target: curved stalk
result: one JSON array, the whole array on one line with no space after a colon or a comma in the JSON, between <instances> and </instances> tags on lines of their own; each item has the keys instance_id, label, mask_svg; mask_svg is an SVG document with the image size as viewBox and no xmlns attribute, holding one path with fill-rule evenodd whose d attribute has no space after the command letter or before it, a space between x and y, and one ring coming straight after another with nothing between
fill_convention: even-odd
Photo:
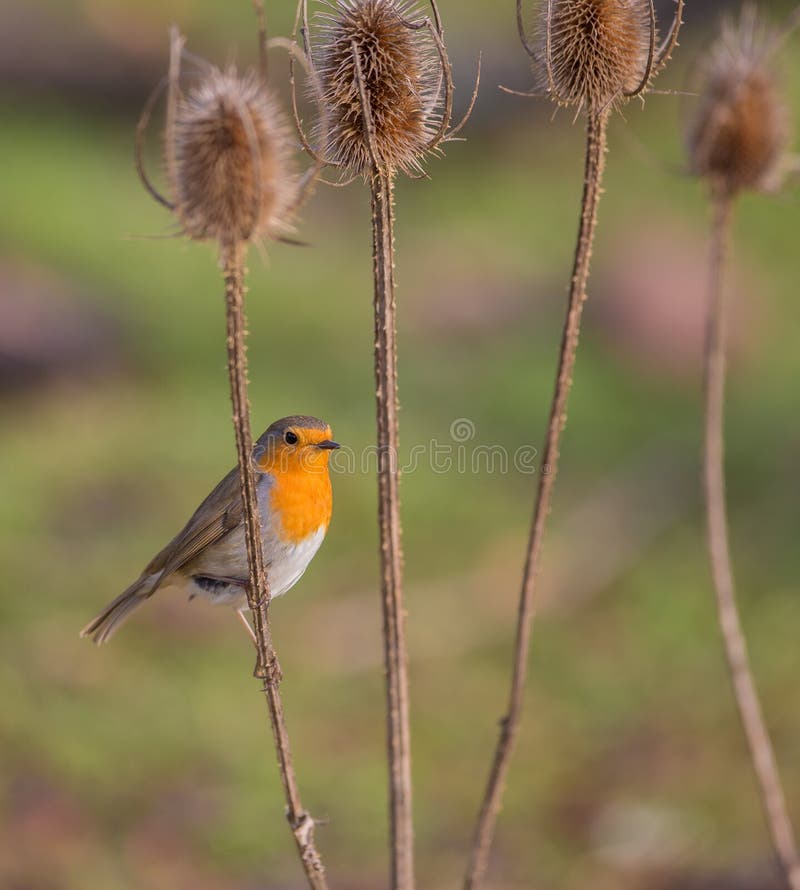
<instances>
[{"instance_id":1,"label":"curved stalk","mask_svg":"<svg viewBox=\"0 0 800 890\"><path fill-rule=\"evenodd\" d=\"M269 712L286 804L286 817L291 829L310 890L329 890L323 865L314 843L314 820L303 807L294 770L279 685L281 674L270 631L269 612L270 595L264 563L260 520L252 455L253 446L249 408L246 344L246 324L244 306L245 244L239 243L224 247L222 252L226 305L228 367L241 489L244 509L244 525L249 568L248 603L253 619L257 659L255 676L263 681L263 689Z\"/></svg>"},{"instance_id":2,"label":"curved stalk","mask_svg":"<svg viewBox=\"0 0 800 890\"><path fill-rule=\"evenodd\" d=\"M776 855L786 876L787 885L794 890L800 890L800 860L773 749L750 666L747 646L737 605L730 549L725 490L724 449L725 344L726 334L724 290L724 273L734 200L728 192L718 192L713 196L714 214L710 258L709 299L704 357L705 384L704 486L709 554L717 604L718 618L734 695L756 777L767 823Z\"/></svg>"},{"instance_id":3,"label":"curved stalk","mask_svg":"<svg viewBox=\"0 0 800 890\"><path fill-rule=\"evenodd\" d=\"M591 112L587 119L585 170L581 215L555 387L542 459L518 610L511 682L507 711L500 723L500 733L473 840L464 885L465 890L477 890L484 879L521 716L532 627L536 606L536 583L545 528L558 468L560 440L566 421L566 411L578 345L582 312L585 300L605 159L608 111Z\"/></svg>"},{"instance_id":4,"label":"curved stalk","mask_svg":"<svg viewBox=\"0 0 800 890\"><path fill-rule=\"evenodd\" d=\"M374 165L370 177L373 237L375 356L378 464L378 505L384 645L387 698L387 746L389 769L391 867L391 890L414 890L412 803L408 684L402 580L402 553L399 503L397 354L396 347L396 308L394 290L394 241L393 174Z\"/></svg>"}]
</instances>

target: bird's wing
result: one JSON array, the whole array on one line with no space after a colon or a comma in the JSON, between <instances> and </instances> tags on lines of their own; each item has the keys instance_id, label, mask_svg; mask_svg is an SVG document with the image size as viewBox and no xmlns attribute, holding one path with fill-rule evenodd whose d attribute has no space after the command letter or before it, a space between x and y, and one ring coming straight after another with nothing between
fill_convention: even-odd
<instances>
[{"instance_id":1,"label":"bird's wing","mask_svg":"<svg viewBox=\"0 0 800 890\"><path fill-rule=\"evenodd\" d=\"M188 563L209 546L217 542L241 523L243 515L243 510L240 490L238 468L234 468L220 482L199 506L186 525L165 548L156 555L145 570L146 574L160 573L162 580Z\"/></svg>"}]
</instances>

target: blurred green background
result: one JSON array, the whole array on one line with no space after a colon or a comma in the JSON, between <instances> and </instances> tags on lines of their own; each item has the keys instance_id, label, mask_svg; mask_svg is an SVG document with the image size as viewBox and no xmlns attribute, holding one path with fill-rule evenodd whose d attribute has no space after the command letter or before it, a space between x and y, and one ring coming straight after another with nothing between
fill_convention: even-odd
<instances>
[{"instance_id":1,"label":"blurred green background","mask_svg":"<svg viewBox=\"0 0 800 890\"><path fill-rule=\"evenodd\" d=\"M93 0L0 6L0 585L0 886L14 890L287 890L304 886L286 827L272 743L247 641L230 613L159 596L105 649L78 639L78 629L137 573L234 461L225 368L223 301L214 248L175 239L171 220L140 188L131 159L138 109L165 67L168 25L178 22L194 50L218 62L255 59L254 16L247 0ZM701 187L683 174L681 123L692 98L654 94L615 117L588 310L545 561L524 723L491 867L495 888L779 888L721 653L705 554L699 492L700 350L708 211ZM485 52L482 90L466 137L429 165L431 179L399 185L397 246L403 448L451 441L451 424L466 418L475 433L462 447L540 445L549 402L581 188L582 126L543 102L504 95L496 84L529 90L531 74L515 36L513 3L440 0L457 79L457 112L467 103L478 50ZM514 470L436 473L424 461L403 479L417 831L421 887L457 888L505 697L516 600L535 477ZM790 805L800 821L798 455L800 451L797 197L747 197L738 208L730 288L733 322L728 420L730 511L742 610ZM288 719L303 795L312 813L329 821L317 835L336 889L385 887L386 796L374 481L367 472L338 472L330 537L300 584L272 610ZM287 413L318 413L355 452L369 446L373 433L370 233L366 191L356 183L345 190L319 189L298 230L308 249L274 245L250 256L251 393L255 428ZM692 2L676 62L657 85L679 90L719 15L736 3ZM800 107L800 61L795 40L783 59L788 102ZM273 33L291 31L292 3L267 2ZM285 79L284 60L275 57L274 78ZM791 4L768 3L778 19Z\"/></svg>"}]
</instances>

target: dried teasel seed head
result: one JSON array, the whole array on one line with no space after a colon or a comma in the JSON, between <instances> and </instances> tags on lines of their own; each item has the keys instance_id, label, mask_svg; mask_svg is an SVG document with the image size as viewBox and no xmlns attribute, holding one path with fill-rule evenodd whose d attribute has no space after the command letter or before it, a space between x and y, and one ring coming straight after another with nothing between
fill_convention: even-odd
<instances>
[{"instance_id":1,"label":"dried teasel seed head","mask_svg":"<svg viewBox=\"0 0 800 890\"><path fill-rule=\"evenodd\" d=\"M755 8L749 5L743 7L738 24L728 19L723 23L721 34L709 50L700 68L700 98L688 132L688 148L691 172L709 180L713 186L731 194L744 190L767 190L777 186L789 139L788 114L781 97L771 58L776 42L776 34L759 22Z\"/></svg>"},{"instance_id":2,"label":"dried teasel seed head","mask_svg":"<svg viewBox=\"0 0 800 890\"><path fill-rule=\"evenodd\" d=\"M650 0L539 0L536 32L540 64L537 72L542 86L558 104L574 106L596 112L603 110L640 89L648 69L648 61L655 39Z\"/></svg>"},{"instance_id":3,"label":"dried teasel seed head","mask_svg":"<svg viewBox=\"0 0 800 890\"><path fill-rule=\"evenodd\" d=\"M275 98L259 76L251 72L240 77L233 68L224 71L205 65L186 93L176 96L173 125L167 132L167 165L175 212L188 236L195 239L217 239L222 245L278 236L291 230L291 218L299 182L292 163L292 140L290 128Z\"/></svg>"},{"instance_id":4,"label":"dried teasel seed head","mask_svg":"<svg viewBox=\"0 0 800 890\"><path fill-rule=\"evenodd\" d=\"M367 175L374 165L383 170L398 170L411 174L421 172L421 161L435 142L442 118L440 95L443 80L442 61L429 28L415 27L425 19L414 0L330 0L331 11L317 13L320 23L319 36L314 48L315 61L329 118L327 132L323 134L325 160L354 174ZM371 120L365 119L365 105Z\"/></svg>"}]
</instances>

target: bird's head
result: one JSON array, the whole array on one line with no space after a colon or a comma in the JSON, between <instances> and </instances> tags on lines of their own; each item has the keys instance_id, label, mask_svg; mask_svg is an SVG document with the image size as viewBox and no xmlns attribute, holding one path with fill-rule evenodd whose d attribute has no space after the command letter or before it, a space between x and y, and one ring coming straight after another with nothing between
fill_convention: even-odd
<instances>
[{"instance_id":1,"label":"bird's head","mask_svg":"<svg viewBox=\"0 0 800 890\"><path fill-rule=\"evenodd\" d=\"M254 448L254 459L258 470L275 474L295 472L323 473L327 471L331 451L340 448L339 444L332 440L332 432L329 425L315 417L298 415L283 418L273 423L258 440Z\"/></svg>"}]
</instances>

